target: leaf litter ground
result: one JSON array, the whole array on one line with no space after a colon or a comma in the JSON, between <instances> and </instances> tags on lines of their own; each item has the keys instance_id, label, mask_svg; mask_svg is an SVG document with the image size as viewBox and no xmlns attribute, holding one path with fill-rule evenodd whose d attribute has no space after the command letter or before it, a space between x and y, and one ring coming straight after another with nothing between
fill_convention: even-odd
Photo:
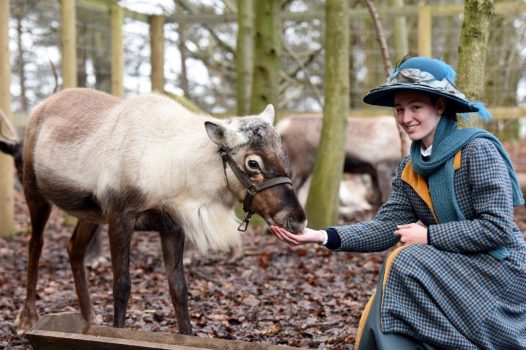
<instances>
[{"instance_id":1,"label":"leaf litter ground","mask_svg":"<svg viewBox=\"0 0 526 350\"><path fill-rule=\"evenodd\" d=\"M184 261L189 295L189 308L194 334L199 336L302 347L314 349L352 349L361 313L373 291L381 265L388 252L376 253L337 253L315 245L296 248L290 248L263 229L248 230L243 236L243 249L241 258L233 259L232 254L214 252L205 256L190 247L186 249ZM177 332L177 326L169 295L161 254L159 236L152 232L136 232L132 244L131 267L132 290L127 314L126 328L156 332ZM0 239L0 349L31 349L24 337L17 334L13 322L25 296L25 281L29 235L29 220L23 197L17 187L16 196L16 226L18 234L12 239ZM48 224L40 266L37 307L42 314L79 310L65 245L73 229L62 225L63 215L59 210L54 210ZM95 310L101 325L111 326L113 313L112 294L112 276L106 232L104 232L103 259L88 268L90 290ZM520 207L515 210L516 223L526 232L526 208ZM510 154L519 171L524 171L522 152L512 149Z\"/></svg>"}]
</instances>

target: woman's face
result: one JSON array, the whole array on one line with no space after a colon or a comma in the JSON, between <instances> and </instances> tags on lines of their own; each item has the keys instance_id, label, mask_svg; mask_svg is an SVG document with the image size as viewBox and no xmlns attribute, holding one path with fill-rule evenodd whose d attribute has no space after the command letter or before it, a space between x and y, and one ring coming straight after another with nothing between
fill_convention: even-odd
<instances>
[{"instance_id":1,"label":"woman's face","mask_svg":"<svg viewBox=\"0 0 526 350\"><path fill-rule=\"evenodd\" d=\"M395 93L394 104L394 110L397 121L405 131L411 140L416 141L421 140L426 148L432 145L436 127L445 108L445 98L440 98L434 103L429 95L419 92L408 90Z\"/></svg>"}]
</instances>

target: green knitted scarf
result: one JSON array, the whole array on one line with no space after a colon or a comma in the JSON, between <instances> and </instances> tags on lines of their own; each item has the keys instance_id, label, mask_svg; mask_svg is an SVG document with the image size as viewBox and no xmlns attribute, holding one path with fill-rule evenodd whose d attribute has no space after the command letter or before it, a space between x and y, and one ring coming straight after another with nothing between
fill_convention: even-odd
<instances>
[{"instance_id":1,"label":"green knitted scarf","mask_svg":"<svg viewBox=\"0 0 526 350\"><path fill-rule=\"evenodd\" d=\"M492 134L482 129L470 128L458 129L454 120L446 117L441 117L435 132L431 157L429 161L424 161L421 156L421 141L416 141L411 144L410 158L414 170L427 179L435 213L440 223L461 220L465 219L456 199L454 187L454 173L453 162L455 154L474 138L484 138L492 141L507 165L513 188L513 206L519 206L525 203L513 165L500 141ZM509 256L509 251L503 246L489 252L494 257L501 260Z\"/></svg>"}]
</instances>

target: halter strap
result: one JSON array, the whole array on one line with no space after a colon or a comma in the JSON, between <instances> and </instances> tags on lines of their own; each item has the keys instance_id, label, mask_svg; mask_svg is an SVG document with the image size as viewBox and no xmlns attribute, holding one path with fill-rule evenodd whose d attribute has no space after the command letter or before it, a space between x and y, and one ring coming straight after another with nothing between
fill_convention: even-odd
<instances>
[{"instance_id":1,"label":"halter strap","mask_svg":"<svg viewBox=\"0 0 526 350\"><path fill-rule=\"evenodd\" d=\"M248 175L241 170L229 154L225 150L220 150L221 158L222 158L225 172L225 176L228 185L228 179L226 176L226 166L228 164L238 179L245 188L246 192L243 202L244 219L243 220L238 228L238 230L243 232L247 230L249 223L254 212L251 207L254 196L259 192L278 185L284 184L288 184L292 185L292 181L289 177L283 176L273 178L260 184L254 184L250 179Z\"/></svg>"}]
</instances>

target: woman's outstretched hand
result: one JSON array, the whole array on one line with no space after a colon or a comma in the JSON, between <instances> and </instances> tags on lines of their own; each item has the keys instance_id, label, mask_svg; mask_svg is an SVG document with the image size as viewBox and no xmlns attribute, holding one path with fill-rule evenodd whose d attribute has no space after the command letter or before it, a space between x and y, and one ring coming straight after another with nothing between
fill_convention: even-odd
<instances>
[{"instance_id":1,"label":"woman's outstretched hand","mask_svg":"<svg viewBox=\"0 0 526 350\"><path fill-rule=\"evenodd\" d=\"M290 232L280 227L272 225L271 230L280 240L286 243L291 246L297 246L310 243L322 243L324 240L324 235L322 231L314 230L308 228L304 228L302 232L297 235Z\"/></svg>"}]
</instances>

